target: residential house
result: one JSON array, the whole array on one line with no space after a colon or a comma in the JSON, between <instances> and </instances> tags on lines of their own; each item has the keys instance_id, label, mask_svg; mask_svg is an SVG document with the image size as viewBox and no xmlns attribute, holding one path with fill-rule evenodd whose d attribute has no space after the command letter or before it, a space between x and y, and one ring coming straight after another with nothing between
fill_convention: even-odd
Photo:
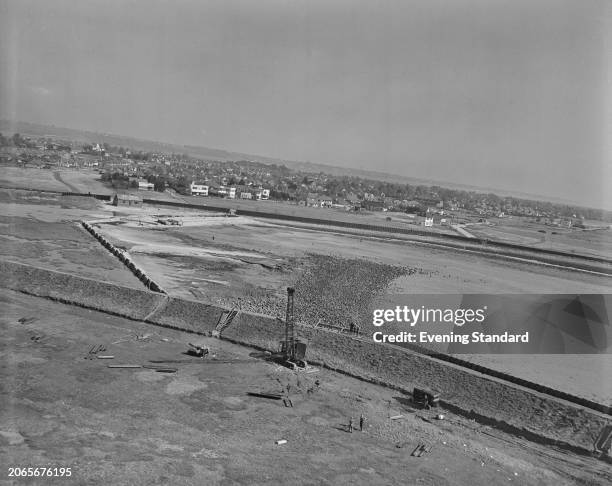
<instances>
[{"instance_id":1,"label":"residential house","mask_svg":"<svg viewBox=\"0 0 612 486\"><path fill-rule=\"evenodd\" d=\"M316 194L318 193L308 193L306 200L306 205L314 207L331 207L333 202L332 198L327 196Z\"/></svg>"},{"instance_id":2,"label":"residential house","mask_svg":"<svg viewBox=\"0 0 612 486\"><path fill-rule=\"evenodd\" d=\"M321 196L319 199L319 203L320 207L332 207L333 201L331 197L325 196Z\"/></svg>"},{"instance_id":3,"label":"residential house","mask_svg":"<svg viewBox=\"0 0 612 486\"><path fill-rule=\"evenodd\" d=\"M138 183L138 189L140 190L153 191L154 189L154 183L149 182L145 180L139 180Z\"/></svg>"},{"instance_id":4,"label":"residential house","mask_svg":"<svg viewBox=\"0 0 612 486\"><path fill-rule=\"evenodd\" d=\"M236 187L234 187L222 186L224 185L220 186L217 192L220 197L225 197L231 199L235 199L236 197Z\"/></svg>"},{"instance_id":5,"label":"residential house","mask_svg":"<svg viewBox=\"0 0 612 486\"><path fill-rule=\"evenodd\" d=\"M422 224L427 227L431 227L436 225L447 224L447 222L446 218L442 218L438 215L433 213L427 213L424 218Z\"/></svg>"},{"instance_id":6,"label":"residential house","mask_svg":"<svg viewBox=\"0 0 612 486\"><path fill-rule=\"evenodd\" d=\"M204 184L200 182L195 182L195 181L191 183L190 188L191 195L196 196L208 196L209 194L209 186Z\"/></svg>"},{"instance_id":7,"label":"residential house","mask_svg":"<svg viewBox=\"0 0 612 486\"><path fill-rule=\"evenodd\" d=\"M141 207L143 203L143 199L135 195L123 194L115 194L113 201L113 206L120 206Z\"/></svg>"}]
</instances>

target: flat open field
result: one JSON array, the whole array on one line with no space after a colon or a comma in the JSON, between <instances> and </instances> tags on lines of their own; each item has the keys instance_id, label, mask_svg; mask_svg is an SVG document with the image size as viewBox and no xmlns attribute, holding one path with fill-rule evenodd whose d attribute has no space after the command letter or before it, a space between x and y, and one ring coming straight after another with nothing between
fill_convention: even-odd
<instances>
[{"instance_id":1,"label":"flat open field","mask_svg":"<svg viewBox=\"0 0 612 486\"><path fill-rule=\"evenodd\" d=\"M0 187L21 188L63 192L70 191L69 187L56 179L52 170L46 169L28 169L6 166L2 166L0 170Z\"/></svg>"},{"instance_id":2,"label":"flat open field","mask_svg":"<svg viewBox=\"0 0 612 486\"><path fill-rule=\"evenodd\" d=\"M240 280L258 287L276 289L278 280L283 285L293 279L278 277L287 274L299 260L312 253L346 259L363 259L371 262L414 269L412 273L397 278L391 285L391 293L531 293L589 293L608 292L612 279L593 275L450 250L428 247L406 241L369 238L330 232L312 231L245 217L229 218L202 212L147 208L125 212L122 220L100 225L102 233L130 252L132 256L171 292L187 297L191 289L208 294L224 287L233 274L238 275ZM159 218L186 219L183 226L165 226L154 223ZM211 266L213 260L232 264L226 268ZM246 268L253 266L258 270L250 277L245 276Z\"/></svg>"},{"instance_id":3,"label":"flat open field","mask_svg":"<svg viewBox=\"0 0 612 486\"><path fill-rule=\"evenodd\" d=\"M100 209L101 204L94 199L81 197L64 197L47 193L35 193L27 191L13 191L0 189L0 254L0 258L33 265L49 269L134 287L142 287L140 281L120 262L79 226L79 221L97 214L101 217L107 213Z\"/></svg>"},{"instance_id":4,"label":"flat open field","mask_svg":"<svg viewBox=\"0 0 612 486\"><path fill-rule=\"evenodd\" d=\"M100 173L96 170L63 170L54 172L54 177L58 179L73 190L70 192L79 192L97 194L107 194L112 195L115 191L111 188L103 184L100 179Z\"/></svg>"},{"instance_id":5,"label":"flat open field","mask_svg":"<svg viewBox=\"0 0 612 486\"><path fill-rule=\"evenodd\" d=\"M610 372L612 368L612 354L556 355L469 355L461 354L459 358L476 363L489 368L506 372L512 375L534 380L540 384L601 403L612 406L612 380L610 380ZM533 371L526 372L527 367Z\"/></svg>"},{"instance_id":6,"label":"flat open field","mask_svg":"<svg viewBox=\"0 0 612 486\"><path fill-rule=\"evenodd\" d=\"M468 225L467 229L475 236L492 240L561 251L608 258L612 257L612 229L585 230L578 228L560 228L527 222L523 218L509 219L505 218L493 220L494 225L480 224Z\"/></svg>"},{"instance_id":7,"label":"flat open field","mask_svg":"<svg viewBox=\"0 0 612 486\"><path fill-rule=\"evenodd\" d=\"M64 169L60 170L52 169L40 169L24 168L8 166L2 166L0 169L0 187L11 188L18 188L53 191L68 192L79 192L97 194L114 194L113 189L106 186L100 181L100 175L97 170L89 169L76 170L72 169Z\"/></svg>"},{"instance_id":8,"label":"flat open field","mask_svg":"<svg viewBox=\"0 0 612 486\"><path fill-rule=\"evenodd\" d=\"M190 335L7 291L0 297L4 311L0 321L0 461L4 466L69 467L74 484L348 484L493 485L515 483L524 485L609 484L612 479L609 466L601 461L542 446L443 411L446 419L438 422L433 417L438 411L414 410L408 396L324 370L311 374L298 374L258 359L252 350L217 340ZM171 365L178 371L169 375L149 369L108 369L108 363L148 364L150 360L179 360ZM293 408L284 407L282 401L247 396L248 390L286 392L293 402ZM183 355L189 341L209 346L214 356L201 360ZM104 344L112 360L84 359L93 345ZM357 418L362 412L366 418L365 431L346 432L349 416ZM409 455L422 442L433 448L420 459ZM23 484L24 478L7 479L5 472L0 484ZM287 444L275 445L278 439L287 439ZM401 413L401 420L389 419Z\"/></svg>"}]
</instances>

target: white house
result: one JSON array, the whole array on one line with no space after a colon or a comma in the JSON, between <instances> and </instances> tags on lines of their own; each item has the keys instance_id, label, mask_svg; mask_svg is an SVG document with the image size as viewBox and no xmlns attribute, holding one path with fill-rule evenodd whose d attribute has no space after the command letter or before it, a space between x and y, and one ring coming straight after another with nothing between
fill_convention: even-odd
<instances>
[{"instance_id":1,"label":"white house","mask_svg":"<svg viewBox=\"0 0 612 486\"><path fill-rule=\"evenodd\" d=\"M268 189L262 189L261 194L261 199L264 200L268 200L270 195L270 190Z\"/></svg>"},{"instance_id":2,"label":"white house","mask_svg":"<svg viewBox=\"0 0 612 486\"><path fill-rule=\"evenodd\" d=\"M140 190L153 191L154 189L154 184L149 182L145 180L139 180L138 183L138 189Z\"/></svg>"},{"instance_id":3,"label":"white house","mask_svg":"<svg viewBox=\"0 0 612 486\"><path fill-rule=\"evenodd\" d=\"M235 199L236 197L236 187L219 186L218 193L219 196L224 197L231 199Z\"/></svg>"},{"instance_id":4,"label":"white house","mask_svg":"<svg viewBox=\"0 0 612 486\"><path fill-rule=\"evenodd\" d=\"M208 196L209 194L209 189L208 185L205 185L200 183L192 182L190 186L191 195L198 196Z\"/></svg>"},{"instance_id":5,"label":"white house","mask_svg":"<svg viewBox=\"0 0 612 486\"><path fill-rule=\"evenodd\" d=\"M332 207L332 205L333 201L331 197L323 196L319 199L320 208L321 207Z\"/></svg>"}]
</instances>

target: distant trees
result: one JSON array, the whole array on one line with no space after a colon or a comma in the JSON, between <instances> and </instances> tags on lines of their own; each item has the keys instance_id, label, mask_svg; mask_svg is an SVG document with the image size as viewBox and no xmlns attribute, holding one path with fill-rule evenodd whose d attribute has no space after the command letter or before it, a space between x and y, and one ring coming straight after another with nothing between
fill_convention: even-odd
<instances>
[{"instance_id":1,"label":"distant trees","mask_svg":"<svg viewBox=\"0 0 612 486\"><path fill-rule=\"evenodd\" d=\"M180 194L185 195L190 195L190 189L191 179L186 176L182 176L170 181L170 187Z\"/></svg>"},{"instance_id":2,"label":"distant trees","mask_svg":"<svg viewBox=\"0 0 612 486\"><path fill-rule=\"evenodd\" d=\"M21 147L25 145L24 140L20 134L19 133L15 133L12 137L12 141L13 145L17 147Z\"/></svg>"},{"instance_id":3,"label":"distant trees","mask_svg":"<svg viewBox=\"0 0 612 486\"><path fill-rule=\"evenodd\" d=\"M14 133L11 137L6 136L0 133L0 147L11 146L22 148L35 148L36 144L32 141L22 136L18 133Z\"/></svg>"},{"instance_id":4,"label":"distant trees","mask_svg":"<svg viewBox=\"0 0 612 486\"><path fill-rule=\"evenodd\" d=\"M167 180L164 176L154 175L150 175L146 178L148 182L153 184L154 186L154 190L158 192L164 192L167 184Z\"/></svg>"},{"instance_id":5,"label":"distant trees","mask_svg":"<svg viewBox=\"0 0 612 486\"><path fill-rule=\"evenodd\" d=\"M137 151L139 152L131 152L130 154L130 158L134 159L132 160L148 161L151 155L149 152Z\"/></svg>"},{"instance_id":6,"label":"distant trees","mask_svg":"<svg viewBox=\"0 0 612 486\"><path fill-rule=\"evenodd\" d=\"M276 200L290 200L291 198L290 194L286 192L272 189L271 191L270 189L270 198Z\"/></svg>"},{"instance_id":7,"label":"distant trees","mask_svg":"<svg viewBox=\"0 0 612 486\"><path fill-rule=\"evenodd\" d=\"M107 184L116 189L123 189L131 187L130 181L128 176L126 176L122 173L118 172L111 173L106 171L101 177L102 182Z\"/></svg>"},{"instance_id":8,"label":"distant trees","mask_svg":"<svg viewBox=\"0 0 612 486\"><path fill-rule=\"evenodd\" d=\"M165 178L161 177L157 177L154 182L154 190L158 192L164 192L166 187L166 182Z\"/></svg>"}]
</instances>

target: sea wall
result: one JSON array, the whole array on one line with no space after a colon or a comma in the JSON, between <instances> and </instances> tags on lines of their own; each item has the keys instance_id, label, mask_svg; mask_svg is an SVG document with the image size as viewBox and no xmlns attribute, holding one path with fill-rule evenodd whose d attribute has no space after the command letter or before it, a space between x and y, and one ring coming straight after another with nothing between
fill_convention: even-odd
<instances>
[{"instance_id":1,"label":"sea wall","mask_svg":"<svg viewBox=\"0 0 612 486\"><path fill-rule=\"evenodd\" d=\"M98 281L60 272L51 271L27 265L6 261L0 261L0 285L11 289L38 296L118 315L132 319L143 320L160 302L164 297L160 294Z\"/></svg>"},{"instance_id":2,"label":"sea wall","mask_svg":"<svg viewBox=\"0 0 612 486\"><path fill-rule=\"evenodd\" d=\"M175 298L168 297L165 304L154 312L146 321L158 325L191 331L204 334L208 334L214 330L220 316L226 309L202 303Z\"/></svg>"},{"instance_id":3,"label":"sea wall","mask_svg":"<svg viewBox=\"0 0 612 486\"><path fill-rule=\"evenodd\" d=\"M154 281L140 268L132 261L127 253L117 248L100 233L96 230L94 226L86 222L81 222L82 226L100 242L105 248L122 262L147 288L154 292L166 293L159 284Z\"/></svg>"}]
</instances>

